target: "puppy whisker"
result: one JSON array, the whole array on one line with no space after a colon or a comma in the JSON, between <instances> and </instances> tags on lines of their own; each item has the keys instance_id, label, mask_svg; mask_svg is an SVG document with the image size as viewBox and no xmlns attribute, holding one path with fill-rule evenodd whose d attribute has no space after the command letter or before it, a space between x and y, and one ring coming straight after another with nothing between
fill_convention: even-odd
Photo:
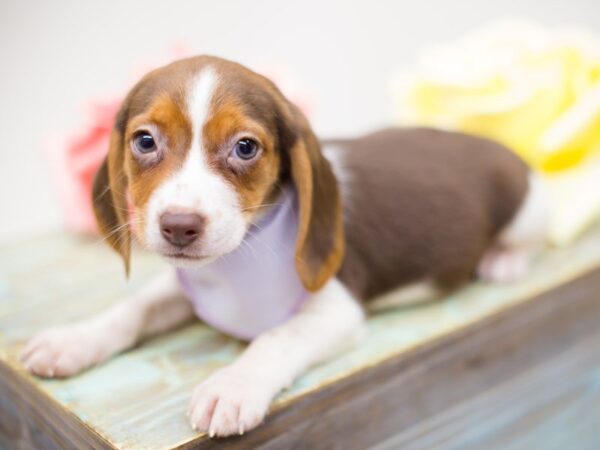
<instances>
[{"instance_id":1,"label":"puppy whisker","mask_svg":"<svg viewBox=\"0 0 600 450\"><path fill-rule=\"evenodd\" d=\"M98 243L102 243L124 229L130 226L142 223L141 221L136 219L132 219L114 228L107 233L106 234L103 238L96 242ZM118 236L117 242L119 242L119 239L123 239L121 234L120 236Z\"/></svg>"},{"instance_id":2,"label":"puppy whisker","mask_svg":"<svg viewBox=\"0 0 600 450\"><path fill-rule=\"evenodd\" d=\"M282 204L280 203L265 203L267 204L262 204L248 207L240 209L242 210L240 211L246 211L251 210L268 207L273 206L278 206Z\"/></svg>"}]
</instances>

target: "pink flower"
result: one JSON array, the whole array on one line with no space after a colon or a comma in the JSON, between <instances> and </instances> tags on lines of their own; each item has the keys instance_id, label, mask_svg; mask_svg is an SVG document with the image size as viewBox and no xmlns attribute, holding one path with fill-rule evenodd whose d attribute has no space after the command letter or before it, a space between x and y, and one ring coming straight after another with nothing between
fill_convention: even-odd
<instances>
[{"instance_id":1,"label":"pink flower","mask_svg":"<svg viewBox=\"0 0 600 450\"><path fill-rule=\"evenodd\" d=\"M114 119L122 101L121 97L116 97L108 100L93 100L87 108L87 124L79 128L79 130L49 147L49 157L60 202L64 212L65 224L70 231L86 233L96 233L96 227L91 200L91 193L94 176L105 157L107 153L111 131L114 123Z\"/></svg>"}]
</instances>

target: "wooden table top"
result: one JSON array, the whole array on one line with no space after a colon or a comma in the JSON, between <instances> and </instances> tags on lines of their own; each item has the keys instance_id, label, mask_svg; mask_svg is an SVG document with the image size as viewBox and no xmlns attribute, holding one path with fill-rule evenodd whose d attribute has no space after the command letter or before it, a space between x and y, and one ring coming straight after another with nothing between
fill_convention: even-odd
<instances>
[{"instance_id":1,"label":"wooden table top","mask_svg":"<svg viewBox=\"0 0 600 450\"><path fill-rule=\"evenodd\" d=\"M222 335L199 322L167 335L150 340L134 350L125 353L98 367L68 380L43 380L27 375L17 361L16 355L26 339L41 328L77 320L94 314L122 299L160 268L161 263L147 254L137 251L132 260L132 279L126 283L120 262L110 250L98 240L88 240L68 235L56 234L0 248L0 361L21 374L31 385L32 389L39 389L116 447L125 449L170 448L183 444L197 437L186 420L185 413L193 387L214 370L232 361L245 345ZM337 380L460 329L511 306L520 303L600 266L600 228L596 228L571 247L549 250L538 259L531 274L522 282L504 285L489 285L475 283L436 303L385 312L369 318L369 336L362 345L330 362L310 370L276 400L274 408L280 408Z\"/></svg>"}]
</instances>

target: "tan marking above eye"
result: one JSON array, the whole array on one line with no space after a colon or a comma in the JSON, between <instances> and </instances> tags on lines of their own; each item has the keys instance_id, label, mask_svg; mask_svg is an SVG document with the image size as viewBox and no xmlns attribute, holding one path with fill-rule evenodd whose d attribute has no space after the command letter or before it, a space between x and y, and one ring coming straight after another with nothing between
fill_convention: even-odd
<instances>
[{"instance_id":1,"label":"tan marking above eye","mask_svg":"<svg viewBox=\"0 0 600 450\"><path fill-rule=\"evenodd\" d=\"M149 130L163 151L159 164L144 164L130 151L126 152L129 170L129 179L132 198L135 204L143 209L155 189L177 169L184 161L190 148L192 139L190 123L179 104L166 93L162 93L148 106L147 110L130 119L126 131L125 146L130 150L131 140L135 134L141 130Z\"/></svg>"},{"instance_id":2,"label":"tan marking above eye","mask_svg":"<svg viewBox=\"0 0 600 450\"><path fill-rule=\"evenodd\" d=\"M261 211L256 207L264 203L278 180L280 160L279 156L274 150L275 142L274 137L268 130L269 124L263 124L248 116L238 102L228 97L224 91L215 97L219 99L218 104L213 104L210 118L203 127L203 147L210 158L222 162L214 167L235 187L239 195L241 208L245 210L244 215L250 218ZM261 149L259 157L246 162L239 161L238 170L233 170L228 161L236 143L242 138L250 138L257 142Z\"/></svg>"},{"instance_id":3,"label":"tan marking above eye","mask_svg":"<svg viewBox=\"0 0 600 450\"><path fill-rule=\"evenodd\" d=\"M268 147L269 141L266 130L258 123L248 118L240 117L233 117L227 112L224 113L218 112L208 121L204 127L203 138L204 148L209 149L214 148L216 151L227 147L230 151L239 139L249 138L255 141L263 148Z\"/></svg>"},{"instance_id":4,"label":"tan marking above eye","mask_svg":"<svg viewBox=\"0 0 600 450\"><path fill-rule=\"evenodd\" d=\"M158 129L170 147L188 147L191 142L191 125L180 105L167 94L163 93L158 96L157 99L150 104L146 111L131 118L128 124L126 132L126 138L129 139L138 131L145 128L152 132L154 129Z\"/></svg>"}]
</instances>

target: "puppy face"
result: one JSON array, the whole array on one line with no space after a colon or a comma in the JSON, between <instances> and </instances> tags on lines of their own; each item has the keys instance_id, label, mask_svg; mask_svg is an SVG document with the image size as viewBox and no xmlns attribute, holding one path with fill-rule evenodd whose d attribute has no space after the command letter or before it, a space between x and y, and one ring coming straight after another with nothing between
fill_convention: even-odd
<instances>
[{"instance_id":1,"label":"puppy face","mask_svg":"<svg viewBox=\"0 0 600 450\"><path fill-rule=\"evenodd\" d=\"M151 72L131 90L118 115L107 159L97 176L94 188L94 205L99 225L109 242L123 257L128 268L131 233L145 246L178 266L205 264L235 249L243 240L248 228L266 206L275 200L280 186L289 181L295 185L298 196L300 213L296 258L296 265L306 288L316 290L340 267L343 250L343 231L341 221L341 207L335 179L327 162L322 156L317 141L299 110L288 102L270 81L237 64L216 58L203 56L179 61Z\"/></svg>"},{"instance_id":2,"label":"puppy face","mask_svg":"<svg viewBox=\"0 0 600 450\"><path fill-rule=\"evenodd\" d=\"M262 112L275 111L278 107L269 91L269 86L245 71L236 72L240 80L234 80L220 64L201 64L184 78L176 91L165 92L161 89L143 89L131 99L132 108L139 108L139 113L129 119L125 129L126 163L129 170L130 201L136 218L133 229L136 237L150 249L164 256L176 265L203 264L231 251L240 244L250 223L273 194L280 176L281 160L278 146L276 117ZM261 91L259 106L248 101L252 94ZM187 225L188 230L178 230L184 236L177 236L177 229ZM175 66L163 69L168 72L179 69ZM235 83L238 87L237 91L226 87ZM140 96L146 104L138 106Z\"/></svg>"}]
</instances>

